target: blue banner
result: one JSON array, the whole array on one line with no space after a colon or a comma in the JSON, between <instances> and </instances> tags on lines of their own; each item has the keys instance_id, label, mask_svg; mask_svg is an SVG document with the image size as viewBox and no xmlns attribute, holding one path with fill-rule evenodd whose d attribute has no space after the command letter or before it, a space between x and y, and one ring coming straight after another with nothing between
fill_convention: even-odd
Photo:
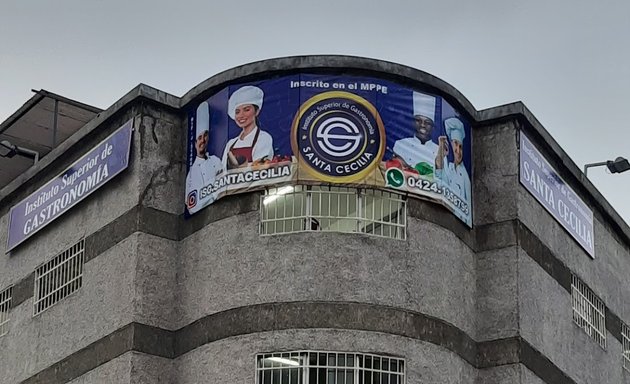
<instances>
[{"instance_id":1,"label":"blue banner","mask_svg":"<svg viewBox=\"0 0 630 384\"><path fill-rule=\"evenodd\" d=\"M587 252L594 259L593 213L588 207L559 175L556 171L521 131L520 136L520 182L571 235Z\"/></svg>"},{"instance_id":2,"label":"blue banner","mask_svg":"<svg viewBox=\"0 0 630 384\"><path fill-rule=\"evenodd\" d=\"M122 171L128 167L133 121L130 120L115 132L69 167L68 169L23 200L11 209L9 219L9 233L7 245L7 252L11 250L59 217L110 180Z\"/></svg>"},{"instance_id":3,"label":"blue banner","mask_svg":"<svg viewBox=\"0 0 630 384\"><path fill-rule=\"evenodd\" d=\"M472 227L471 164L471 131L469 122L442 97L408 88L389 81L366 77L298 74L226 87L200 103L192 106L188 112L188 170L185 202L188 214L193 214L223 196L282 184L338 184L350 186L391 189L440 202L468 225Z\"/></svg>"}]
</instances>

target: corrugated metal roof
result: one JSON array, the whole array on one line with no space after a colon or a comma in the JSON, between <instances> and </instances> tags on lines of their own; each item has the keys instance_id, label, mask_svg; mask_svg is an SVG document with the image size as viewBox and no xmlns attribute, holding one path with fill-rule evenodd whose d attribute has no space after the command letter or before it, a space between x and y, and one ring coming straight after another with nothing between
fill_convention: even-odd
<instances>
[{"instance_id":1,"label":"corrugated metal roof","mask_svg":"<svg viewBox=\"0 0 630 384\"><path fill-rule=\"evenodd\" d=\"M0 141L8 140L11 144L39 152L40 159L102 111L101 109L43 90L32 91L36 94L0 125ZM33 165L33 159L17 155L11 158L0 157L0 189L20 174Z\"/></svg>"}]
</instances>

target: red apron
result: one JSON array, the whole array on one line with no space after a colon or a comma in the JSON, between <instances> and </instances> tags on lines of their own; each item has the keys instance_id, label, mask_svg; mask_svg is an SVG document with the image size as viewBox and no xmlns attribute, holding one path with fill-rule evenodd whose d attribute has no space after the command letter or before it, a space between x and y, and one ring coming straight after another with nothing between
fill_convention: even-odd
<instances>
[{"instance_id":1,"label":"red apron","mask_svg":"<svg viewBox=\"0 0 630 384\"><path fill-rule=\"evenodd\" d=\"M247 163L251 163L253 160L253 149L257 142L259 135L260 129L256 128L257 130L251 146L247 147L234 148L238 140L233 143L229 150L229 152L233 154L240 166L241 164ZM237 168L232 163L228 161L228 169L232 169Z\"/></svg>"}]
</instances>

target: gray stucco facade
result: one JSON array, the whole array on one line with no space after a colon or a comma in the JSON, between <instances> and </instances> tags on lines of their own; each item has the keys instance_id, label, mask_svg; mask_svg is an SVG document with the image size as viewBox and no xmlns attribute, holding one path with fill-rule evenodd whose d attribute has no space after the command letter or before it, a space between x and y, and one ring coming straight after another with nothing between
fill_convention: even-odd
<instances>
[{"instance_id":1,"label":"gray stucco facade","mask_svg":"<svg viewBox=\"0 0 630 384\"><path fill-rule=\"evenodd\" d=\"M245 65L211 77L180 98L140 84L0 192L0 290L14 286L7 334L0 337L0 383L256 383L256 357L257 353L304 350L372 353L405 358L406 383L533 384L630 383L630 373L623 368L622 324L630 324L630 229L523 104L515 103L479 111L452 86L424 72L392 63L346 56L307 56L275 59ZM465 113L473 125L473 229L467 227L441 205L408 197L406 240L377 238L359 234L313 232L259 236L259 191L225 197L187 220L184 215L186 107L231 83L302 71L369 75L437 93ZM9 209L56 175L131 118L135 124L129 168L43 230L6 254ZM519 132L525 133L594 213L596 259L592 259L519 182ZM86 261L82 288L45 311L33 317L33 281L35 268L84 238ZM578 276L604 301L606 308L606 348L599 347L572 319L571 274Z\"/></svg>"}]
</instances>

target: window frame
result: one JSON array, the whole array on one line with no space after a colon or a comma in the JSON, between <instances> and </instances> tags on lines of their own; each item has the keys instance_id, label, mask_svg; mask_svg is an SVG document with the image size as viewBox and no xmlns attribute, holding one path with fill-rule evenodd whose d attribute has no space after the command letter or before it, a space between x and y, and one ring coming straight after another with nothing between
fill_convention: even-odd
<instances>
[{"instance_id":1,"label":"window frame","mask_svg":"<svg viewBox=\"0 0 630 384\"><path fill-rule=\"evenodd\" d=\"M630 327L626 324L622 322L622 332L621 330L622 338L622 351L623 367L626 371L630 372Z\"/></svg>"},{"instance_id":2,"label":"window frame","mask_svg":"<svg viewBox=\"0 0 630 384\"><path fill-rule=\"evenodd\" d=\"M260 196L260 212L259 233L262 237L284 234L317 231L345 233L355 233L384 238L389 238L399 240L407 240L407 196L399 193L369 188L358 188L330 185L301 185L297 184L266 189ZM347 205L345 212L341 212L340 206L344 199ZM278 217L278 210L279 202L283 202L282 207L282 216ZM275 202L275 214L271 214L272 209L266 206ZM337 206L337 215L332 213L333 201ZM380 217L375 213L377 204L380 204ZM389 207L388 214L384 214L385 209ZM327 199L327 205L321 202ZM336 228L331 228L334 221ZM287 203L290 197L292 204ZM343 229L342 224L348 227ZM327 222L329 226L322 224ZM349 205L352 201L354 206Z\"/></svg>"},{"instance_id":3,"label":"window frame","mask_svg":"<svg viewBox=\"0 0 630 384\"><path fill-rule=\"evenodd\" d=\"M605 350L606 348L606 321L605 316L606 308L604 303L590 288L587 284L576 275L572 273L571 284L572 314L573 322L585 332L590 337L594 340Z\"/></svg>"},{"instance_id":4,"label":"window frame","mask_svg":"<svg viewBox=\"0 0 630 384\"><path fill-rule=\"evenodd\" d=\"M386 383L401 384L406 384L406 362L404 358L391 355L355 352L303 350L292 351L260 353L255 356L256 375L256 384L265 384L266 372L271 372L269 378L273 383L275 372L279 372L278 376L283 384L341 384L350 381L355 384L365 383L366 373L370 373L370 382L374 382L375 374L380 376L381 380L385 374ZM283 370L293 370L297 369L297 382L291 381L291 372L283 374ZM264 360L278 359L273 361L271 367L265 367ZM289 377L289 381L285 383L282 379L283 375ZM384 370L382 365L386 359L388 368ZM315 383L311 382L312 376L315 376ZM323 369L325 377L319 375ZM378 368L374 366L378 360ZM351 359L352 365L347 364ZM314 359L316 364L311 364ZM296 362L290 364L290 360ZM339 380L340 374L343 380ZM352 379L348 380L350 374ZM391 381L392 377L396 380ZM324 361L322 365L322 356Z\"/></svg>"},{"instance_id":5,"label":"window frame","mask_svg":"<svg viewBox=\"0 0 630 384\"><path fill-rule=\"evenodd\" d=\"M85 261L85 239L80 240L51 259L39 265L35 270L33 302L33 316L37 316L48 309L79 290L82 286L83 278L83 272Z\"/></svg>"},{"instance_id":6,"label":"window frame","mask_svg":"<svg viewBox=\"0 0 630 384\"><path fill-rule=\"evenodd\" d=\"M8 332L8 327L10 319L10 314L12 307L12 303L13 285L11 285L6 288L0 292L0 337L5 336Z\"/></svg>"}]
</instances>

